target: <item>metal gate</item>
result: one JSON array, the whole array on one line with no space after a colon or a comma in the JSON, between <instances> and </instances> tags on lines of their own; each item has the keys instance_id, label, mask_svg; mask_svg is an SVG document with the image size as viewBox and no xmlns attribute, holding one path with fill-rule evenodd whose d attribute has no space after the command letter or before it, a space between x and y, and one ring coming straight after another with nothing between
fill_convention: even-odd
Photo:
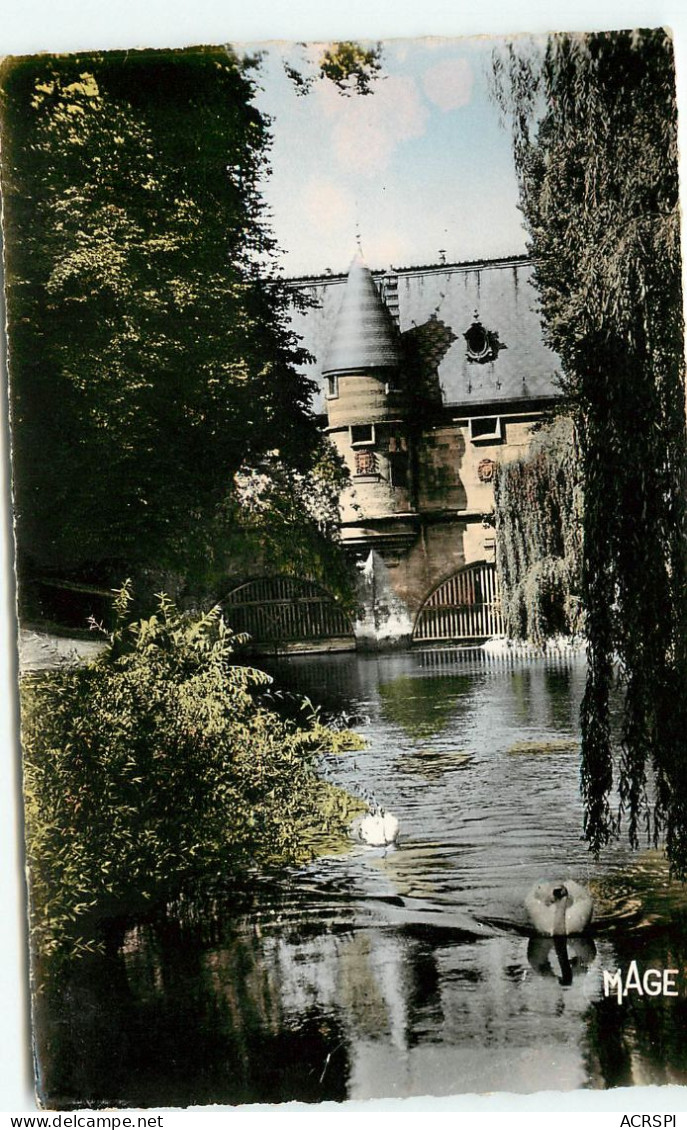
<instances>
[{"instance_id":1,"label":"metal gate","mask_svg":"<svg viewBox=\"0 0 687 1130\"><path fill-rule=\"evenodd\" d=\"M495 566L491 563L479 562L465 567L438 586L426 600L417 617L413 633L413 640L417 642L452 641L476 641L503 634L503 624L501 615Z\"/></svg>"},{"instance_id":2,"label":"metal gate","mask_svg":"<svg viewBox=\"0 0 687 1130\"><path fill-rule=\"evenodd\" d=\"M352 627L347 616L328 592L315 583L282 576L256 579L241 586L231 592L222 602L227 621L235 632L246 632L251 638L251 642L257 645L268 644L275 645L339 640L353 637Z\"/></svg>"}]
</instances>

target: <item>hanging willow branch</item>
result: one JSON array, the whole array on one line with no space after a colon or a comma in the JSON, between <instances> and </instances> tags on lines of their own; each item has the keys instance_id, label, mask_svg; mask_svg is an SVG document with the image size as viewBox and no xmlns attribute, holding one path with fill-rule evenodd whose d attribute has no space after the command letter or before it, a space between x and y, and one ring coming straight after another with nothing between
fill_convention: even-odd
<instances>
[{"instance_id":1,"label":"hanging willow branch","mask_svg":"<svg viewBox=\"0 0 687 1130\"><path fill-rule=\"evenodd\" d=\"M588 678L582 709L582 779L586 837L596 853L625 826L634 846L643 828L654 843L663 838L674 872L687 876L687 564L685 392L673 46L664 30L551 37L543 53L513 46L495 62L495 95L512 124L515 158L546 339L561 358L576 432L584 500L580 591L588 643ZM613 753L609 701L618 668L624 697L621 749Z\"/></svg>"},{"instance_id":2,"label":"hanging willow branch","mask_svg":"<svg viewBox=\"0 0 687 1130\"><path fill-rule=\"evenodd\" d=\"M495 482L495 508L498 554L497 564L501 583L503 613L507 634L514 638L531 640L542 647L550 636L577 634L581 629L580 586L582 495L573 423L569 418L563 418L537 434L528 455L498 467Z\"/></svg>"}]
</instances>

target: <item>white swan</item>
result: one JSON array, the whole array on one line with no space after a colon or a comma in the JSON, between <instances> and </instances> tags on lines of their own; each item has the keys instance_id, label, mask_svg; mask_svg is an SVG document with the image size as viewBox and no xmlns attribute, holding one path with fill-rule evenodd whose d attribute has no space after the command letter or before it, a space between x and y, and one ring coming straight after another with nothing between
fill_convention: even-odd
<instances>
[{"instance_id":1,"label":"white swan","mask_svg":"<svg viewBox=\"0 0 687 1130\"><path fill-rule=\"evenodd\" d=\"M547 936L562 936L582 933L589 926L593 911L593 900L588 890L573 880L566 880L562 882L540 882L530 891L525 900L525 908L537 932Z\"/></svg>"},{"instance_id":2,"label":"white swan","mask_svg":"<svg viewBox=\"0 0 687 1130\"><path fill-rule=\"evenodd\" d=\"M392 813L386 811L382 808L375 808L354 820L351 827L352 835L361 842L374 847L389 846L396 841L399 831L399 821Z\"/></svg>"}]
</instances>

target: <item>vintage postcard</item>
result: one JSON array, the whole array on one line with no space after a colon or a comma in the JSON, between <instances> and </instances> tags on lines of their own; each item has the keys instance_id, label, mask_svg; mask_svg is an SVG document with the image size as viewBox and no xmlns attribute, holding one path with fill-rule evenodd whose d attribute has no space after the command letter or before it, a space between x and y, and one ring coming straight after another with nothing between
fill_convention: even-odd
<instances>
[{"instance_id":1,"label":"vintage postcard","mask_svg":"<svg viewBox=\"0 0 687 1130\"><path fill-rule=\"evenodd\" d=\"M510 37L217 45L6 57L0 72L3 227L34 1050L38 1104L50 1110L179 1107L595 1090L687 1083L687 775L684 769L687 698L687 455L674 45L668 30L650 29Z\"/></svg>"}]
</instances>

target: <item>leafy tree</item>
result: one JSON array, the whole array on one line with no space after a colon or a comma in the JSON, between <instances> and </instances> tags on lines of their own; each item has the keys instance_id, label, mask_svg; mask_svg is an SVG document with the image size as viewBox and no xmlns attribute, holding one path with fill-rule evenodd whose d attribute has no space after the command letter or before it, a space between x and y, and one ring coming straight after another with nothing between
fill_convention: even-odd
<instances>
[{"instance_id":1,"label":"leafy tree","mask_svg":"<svg viewBox=\"0 0 687 1130\"><path fill-rule=\"evenodd\" d=\"M298 67L284 61L284 70L293 83L297 95L302 96L309 93L317 80L327 80L333 83L342 95L349 97L353 94L366 95L372 93L374 81L380 78L382 50L381 43L368 47L356 41L341 41L328 46L301 44L302 59Z\"/></svg>"},{"instance_id":2,"label":"leafy tree","mask_svg":"<svg viewBox=\"0 0 687 1130\"><path fill-rule=\"evenodd\" d=\"M546 338L562 360L570 409L576 430L584 498L581 593L588 643L588 680L582 708L582 788L586 811L585 833L596 853L618 832L624 816L634 845L643 822L654 840L664 833L669 858L678 874L687 874L687 761L684 756L684 735L687 730L687 572L685 396L674 67L671 41L665 31L657 30L553 36L542 53L515 44L495 61L497 95L512 124L516 164ZM610 720L610 697L617 663L625 693L620 763L614 765ZM609 798L617 785L619 804L615 811Z\"/></svg>"},{"instance_id":3,"label":"leafy tree","mask_svg":"<svg viewBox=\"0 0 687 1130\"><path fill-rule=\"evenodd\" d=\"M22 575L53 572L116 583L122 575L175 572L201 577L224 569L226 529L221 522L236 472L277 450L283 465L314 476L326 450L309 409L311 385L296 369L303 355L289 329L288 310L293 298L271 265L274 245L262 214L259 180L267 173L268 124L252 104L251 62L240 62L228 50L208 48L181 52L135 52L13 60L2 74L4 185L8 262L7 289L17 532Z\"/></svg>"},{"instance_id":4,"label":"leafy tree","mask_svg":"<svg viewBox=\"0 0 687 1130\"><path fill-rule=\"evenodd\" d=\"M345 481L345 473L334 448L325 444L320 460L309 470L295 470L275 452L268 452L262 461L241 467L234 477L234 491L227 501L222 521L226 529L232 529L236 555L253 553L253 562L260 562L265 569L295 576L321 578L350 612L355 604L349 565L341 552L339 497Z\"/></svg>"},{"instance_id":5,"label":"leafy tree","mask_svg":"<svg viewBox=\"0 0 687 1130\"><path fill-rule=\"evenodd\" d=\"M221 875L230 883L253 871L305 860L333 844L362 805L316 774L317 758L326 749L359 748L352 735L328 730L312 717L307 728L284 721L261 702L261 690L272 680L261 671L231 664L236 640L216 608L199 618L181 614L164 595L152 617L119 627L103 655L93 663L51 672L22 684L22 712L27 838L34 943L38 953L80 954L103 943L102 924L120 916L133 917L185 894L187 898ZM125 619L131 596L125 587L118 596L119 615Z\"/></svg>"},{"instance_id":6,"label":"leafy tree","mask_svg":"<svg viewBox=\"0 0 687 1130\"><path fill-rule=\"evenodd\" d=\"M562 417L537 433L527 454L497 467L495 482L495 509L499 576L501 581L503 615L507 633L511 637L530 640L543 647L548 637L558 634L576 634L582 630L580 599L581 530L583 503L573 425L569 417Z\"/></svg>"}]
</instances>

